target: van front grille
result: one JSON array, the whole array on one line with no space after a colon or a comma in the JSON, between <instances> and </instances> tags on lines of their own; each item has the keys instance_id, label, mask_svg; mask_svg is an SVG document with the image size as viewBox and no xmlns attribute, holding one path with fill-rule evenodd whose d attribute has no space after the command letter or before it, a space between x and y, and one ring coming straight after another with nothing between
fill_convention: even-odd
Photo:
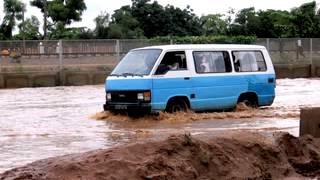
<instances>
[{"instance_id":1,"label":"van front grille","mask_svg":"<svg viewBox=\"0 0 320 180\"><path fill-rule=\"evenodd\" d=\"M113 92L109 92L107 93L111 93L111 97L112 97L110 102L114 102L129 103L134 103L138 102L137 95L137 94L142 91L111 91Z\"/></svg>"}]
</instances>

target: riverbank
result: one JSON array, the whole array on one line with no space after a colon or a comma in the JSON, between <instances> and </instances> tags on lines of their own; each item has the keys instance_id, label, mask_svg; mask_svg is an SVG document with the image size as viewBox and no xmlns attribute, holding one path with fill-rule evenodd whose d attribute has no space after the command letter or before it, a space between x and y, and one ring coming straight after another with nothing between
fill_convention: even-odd
<instances>
[{"instance_id":1,"label":"riverbank","mask_svg":"<svg viewBox=\"0 0 320 180\"><path fill-rule=\"evenodd\" d=\"M272 137L266 137L255 133L237 132L238 133L226 134L219 137L209 138L206 136L193 137L188 134L171 136L164 140L133 144L121 146L105 150L96 150L85 153L68 155L37 161L26 166L14 169L6 172L0 175L0 180L17 179L99 179L213 179L273 179L296 178L300 179L309 178L320 178L320 140L307 136L297 138L286 133L282 134L277 134Z\"/></svg>"}]
</instances>

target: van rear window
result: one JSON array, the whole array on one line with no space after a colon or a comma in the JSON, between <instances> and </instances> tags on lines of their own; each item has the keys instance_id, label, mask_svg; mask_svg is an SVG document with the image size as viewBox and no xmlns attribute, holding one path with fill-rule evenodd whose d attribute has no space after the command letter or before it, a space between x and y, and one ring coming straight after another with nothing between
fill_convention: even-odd
<instances>
[{"instance_id":1,"label":"van rear window","mask_svg":"<svg viewBox=\"0 0 320 180\"><path fill-rule=\"evenodd\" d=\"M267 70L267 66L266 65L265 60L261 51L233 51L232 53L235 71L238 72L254 72L265 71Z\"/></svg>"},{"instance_id":2,"label":"van rear window","mask_svg":"<svg viewBox=\"0 0 320 180\"><path fill-rule=\"evenodd\" d=\"M230 72L232 71L230 59L229 54L228 52L220 51L222 52L214 51L195 51L197 52L193 52L194 59L197 73L221 73Z\"/></svg>"}]
</instances>

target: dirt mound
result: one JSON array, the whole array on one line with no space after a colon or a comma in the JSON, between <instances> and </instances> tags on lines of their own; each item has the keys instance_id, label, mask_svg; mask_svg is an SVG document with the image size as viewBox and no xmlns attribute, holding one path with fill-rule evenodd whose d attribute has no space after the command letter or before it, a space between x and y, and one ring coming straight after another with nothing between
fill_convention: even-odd
<instances>
[{"instance_id":1,"label":"dirt mound","mask_svg":"<svg viewBox=\"0 0 320 180\"><path fill-rule=\"evenodd\" d=\"M38 161L23 167L8 171L0 175L0 180L17 179L109 179L273 179L315 177L320 177L319 167L320 163L320 141L307 136L300 138L296 138L287 134L279 135L275 142L260 135L249 133L238 133L227 137L218 137L211 139L199 138L194 138L187 134L176 136L172 136L163 141L151 142L140 144L135 144L114 148L107 150L98 150L80 154L69 155Z\"/></svg>"},{"instance_id":2,"label":"dirt mound","mask_svg":"<svg viewBox=\"0 0 320 180\"><path fill-rule=\"evenodd\" d=\"M277 143L284 152L287 157L289 162L296 171L296 172L305 176L311 177L315 176L320 175L320 139L315 139L311 136L307 135L300 138L296 138L292 136L289 134L284 134L279 138L277 139Z\"/></svg>"}]
</instances>

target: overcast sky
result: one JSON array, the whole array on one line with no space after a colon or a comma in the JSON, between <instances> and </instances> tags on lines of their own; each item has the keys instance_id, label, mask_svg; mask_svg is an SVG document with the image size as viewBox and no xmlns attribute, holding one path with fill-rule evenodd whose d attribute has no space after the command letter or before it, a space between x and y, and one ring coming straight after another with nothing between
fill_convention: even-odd
<instances>
[{"instance_id":1,"label":"overcast sky","mask_svg":"<svg viewBox=\"0 0 320 180\"><path fill-rule=\"evenodd\" d=\"M200 16L202 15L220 13L224 14L230 9L228 8L233 8L237 11L243 8L251 7L255 7L256 10L263 9L261 10L270 9L285 10L289 10L294 7L297 7L304 3L313 1L311 0L158 0L159 3L164 6L168 4L173 5L177 7L184 8L189 4L196 14ZM113 14L113 11L125 5L130 5L132 0L85 0L86 5L87 9L83 14L82 18L82 22L75 23L73 26L77 26L79 27L84 26L89 28L94 29L95 25L93 20L100 12L105 11L109 13L109 14ZM42 15L38 9L30 6L29 0L21 0L28 5L27 10L26 17L30 17L32 15L36 15L42 22ZM3 10L3 0L0 0L0 16L1 22L4 15ZM318 6L319 6L320 0L316 0Z\"/></svg>"}]
</instances>

